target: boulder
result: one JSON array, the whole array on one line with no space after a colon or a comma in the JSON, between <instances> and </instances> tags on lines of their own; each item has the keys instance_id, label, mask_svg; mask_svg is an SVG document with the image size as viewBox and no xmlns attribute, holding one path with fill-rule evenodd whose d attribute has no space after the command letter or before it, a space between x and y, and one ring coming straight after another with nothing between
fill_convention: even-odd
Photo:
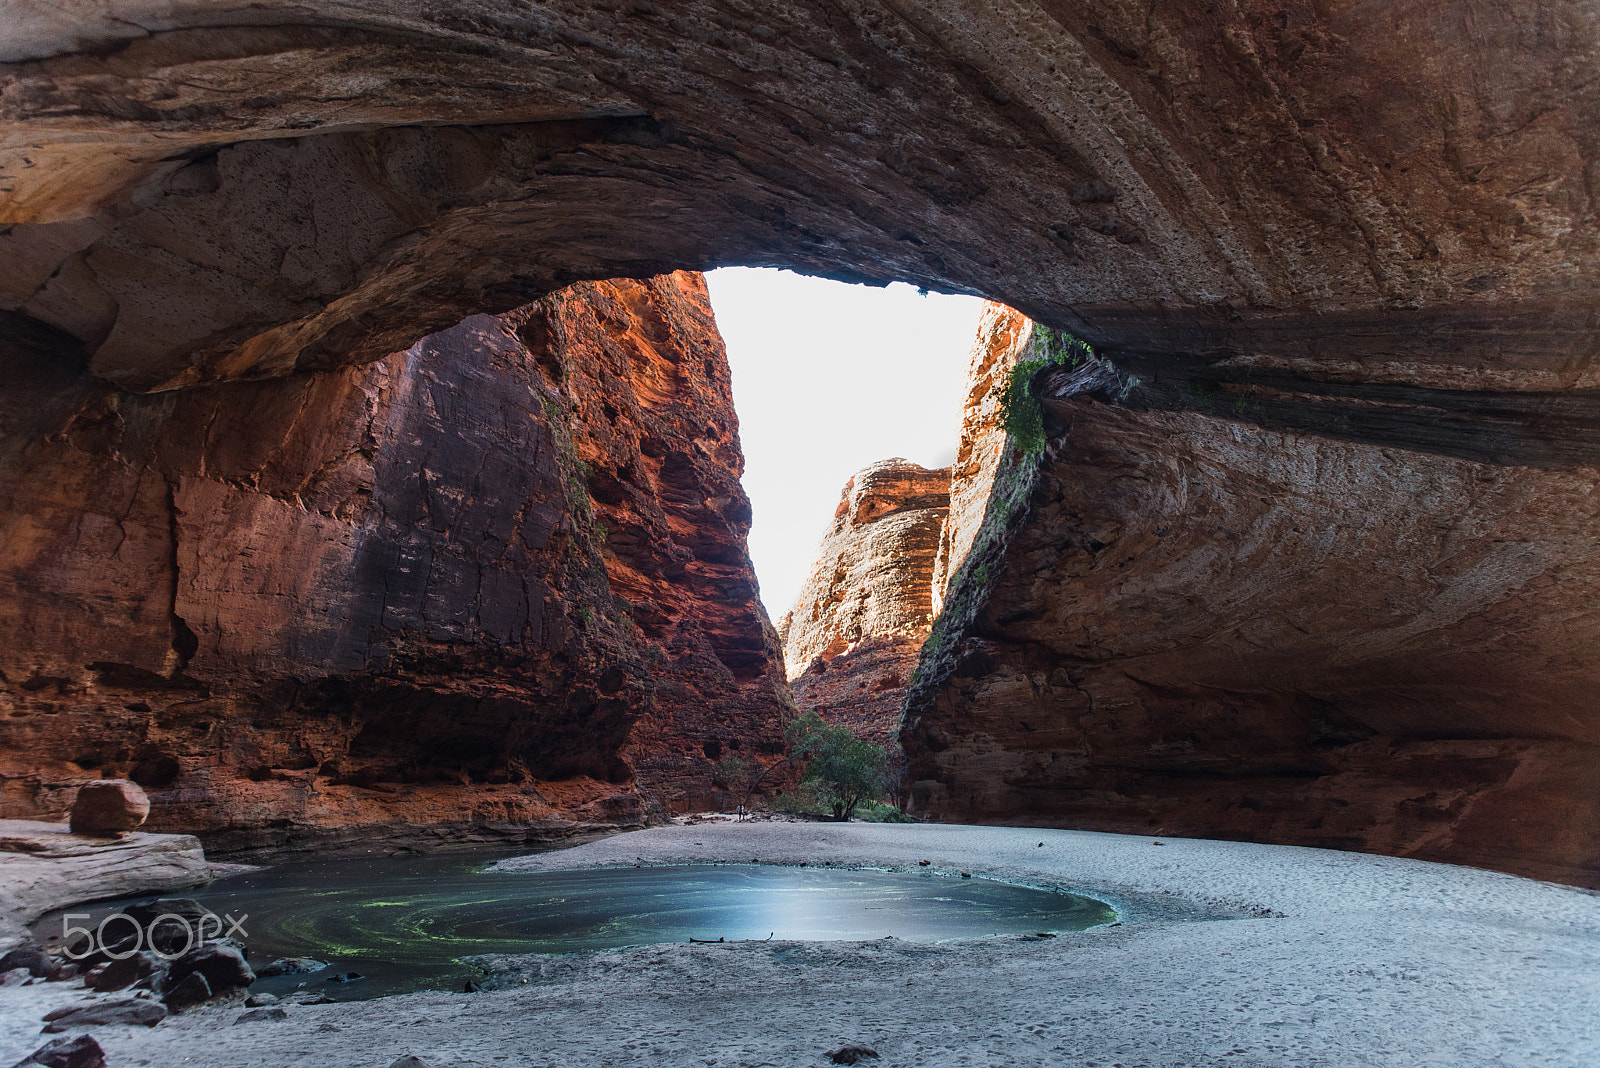
<instances>
[{"instance_id":1,"label":"boulder","mask_svg":"<svg viewBox=\"0 0 1600 1068\"><path fill-rule=\"evenodd\" d=\"M150 809L150 802L143 789L129 780L108 779L91 781L80 788L71 812L69 825L72 833L99 836L114 835L135 830L145 821Z\"/></svg>"},{"instance_id":2,"label":"boulder","mask_svg":"<svg viewBox=\"0 0 1600 1068\"><path fill-rule=\"evenodd\" d=\"M163 959L151 951L143 951L118 959L114 959L92 970L92 974L86 977L85 985L91 989L103 992L123 990L145 979L161 976L169 966Z\"/></svg>"},{"instance_id":3,"label":"boulder","mask_svg":"<svg viewBox=\"0 0 1600 1068\"><path fill-rule=\"evenodd\" d=\"M46 976L55 965L39 946L24 946L11 950L0 957L0 974L19 968L26 968L31 976L37 977Z\"/></svg>"},{"instance_id":4,"label":"boulder","mask_svg":"<svg viewBox=\"0 0 1600 1068\"><path fill-rule=\"evenodd\" d=\"M164 1004L173 1012L179 1012L209 1000L213 993L203 974L198 971L192 971L181 980L172 985L163 999Z\"/></svg>"},{"instance_id":5,"label":"boulder","mask_svg":"<svg viewBox=\"0 0 1600 1068\"><path fill-rule=\"evenodd\" d=\"M212 995L250 986L256 977L238 948L220 943L208 943L184 955L170 965L169 982L175 988L193 974L203 975Z\"/></svg>"}]
</instances>

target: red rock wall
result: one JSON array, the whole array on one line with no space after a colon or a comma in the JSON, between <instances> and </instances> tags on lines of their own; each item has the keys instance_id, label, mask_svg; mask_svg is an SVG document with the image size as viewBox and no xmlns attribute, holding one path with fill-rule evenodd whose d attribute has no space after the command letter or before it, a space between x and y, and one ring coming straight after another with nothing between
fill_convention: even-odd
<instances>
[{"instance_id":1,"label":"red rock wall","mask_svg":"<svg viewBox=\"0 0 1600 1068\"><path fill-rule=\"evenodd\" d=\"M725 358L698 275L576 285L502 318L479 316L363 368L138 397L104 388L15 333L6 356L17 373L4 397L4 474L0 478L0 624L11 637L0 650L0 801L7 816L60 817L81 780L127 773L152 793L152 829L197 831L218 847L248 847L430 826L512 834L560 833L584 822L638 822L652 804L678 809L715 803L713 750L723 746L775 753L790 712L777 645L761 610L743 540L749 519Z\"/></svg>"},{"instance_id":2,"label":"red rock wall","mask_svg":"<svg viewBox=\"0 0 1600 1068\"><path fill-rule=\"evenodd\" d=\"M932 621L933 570L949 504L950 471L946 468L930 470L898 458L873 464L854 475L845 486L831 526L794 608L782 622L786 662L797 707L815 710L829 721L847 726L858 735L881 744L897 744L901 705Z\"/></svg>"},{"instance_id":3,"label":"red rock wall","mask_svg":"<svg viewBox=\"0 0 1600 1068\"><path fill-rule=\"evenodd\" d=\"M1152 379L1124 392L1043 375L1053 441L1043 461L1003 467L996 494L1012 503L973 554L925 651L920 682L909 698L905 736L916 808L929 817L1332 846L1486 866L1543 878L1600 886L1600 660L1599 471L1564 459L1563 443L1527 434L1512 412L1452 441L1446 404L1466 405L1471 397L1395 398L1329 397L1336 384L1264 382L1250 389ZM1431 451L1393 444L1425 417L1436 430Z\"/></svg>"},{"instance_id":4,"label":"red rock wall","mask_svg":"<svg viewBox=\"0 0 1600 1068\"><path fill-rule=\"evenodd\" d=\"M932 606L934 615L941 613L950 584L961 567L981 529L990 504L991 491L1001 467L1010 459L1012 445L1004 427L1003 396L1012 368L1027 348L1034 325L1024 314L990 301L984 307L968 363L968 388L956 458L950 470L950 504L932 575Z\"/></svg>"}]
</instances>

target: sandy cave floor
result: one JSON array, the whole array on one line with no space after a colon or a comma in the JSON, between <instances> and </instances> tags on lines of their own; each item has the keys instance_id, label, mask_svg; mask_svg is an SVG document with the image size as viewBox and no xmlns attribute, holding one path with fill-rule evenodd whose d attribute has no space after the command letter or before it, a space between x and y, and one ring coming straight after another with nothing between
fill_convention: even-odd
<instances>
[{"instance_id":1,"label":"sandy cave floor","mask_svg":"<svg viewBox=\"0 0 1600 1068\"><path fill-rule=\"evenodd\" d=\"M94 1027L112 1065L385 1067L401 1054L413 1053L437 1068L454 1066L663 1065L721 1068L827 1064L826 1052L851 1043L878 1049L877 1068L1048 1064L1104 1068L1265 1068L1546 1065L1600 1066L1600 895L1469 868L1315 849L1043 830L935 825L709 824L644 830L502 864L528 870L623 864L703 862L825 863L913 870L926 858L934 869L1080 890L1116 904L1124 924L1039 941L1007 937L933 945L894 941L645 946L557 958L536 969L528 986L474 994L424 993L348 1004L290 1007L288 1021L233 1025L240 1007L213 1007L170 1019L156 1028ZM40 1045L39 1015L84 995L62 983L0 989L0 1064L10 1064Z\"/></svg>"}]
</instances>

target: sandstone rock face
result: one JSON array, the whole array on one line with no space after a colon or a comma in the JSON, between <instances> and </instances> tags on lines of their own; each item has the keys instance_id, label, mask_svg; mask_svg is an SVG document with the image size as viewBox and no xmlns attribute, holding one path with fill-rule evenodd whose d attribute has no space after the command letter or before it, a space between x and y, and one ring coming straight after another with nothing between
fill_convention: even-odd
<instances>
[{"instance_id":1,"label":"sandstone rock face","mask_svg":"<svg viewBox=\"0 0 1600 1068\"><path fill-rule=\"evenodd\" d=\"M1033 332L1033 323L1018 311L990 302L983 310L968 365L968 388L956 458L949 475L949 514L942 533L932 575L932 606L935 616L943 610L949 588L979 535L990 510L991 495L1002 468L1010 461L1013 446L1004 427L1003 394L1011 371L1026 350Z\"/></svg>"},{"instance_id":2,"label":"sandstone rock face","mask_svg":"<svg viewBox=\"0 0 1600 1068\"><path fill-rule=\"evenodd\" d=\"M1600 802L1588 786L1600 772L1599 560L1600 518L1596 468L1567 462L1508 418L1433 453L1394 445L1394 433L1424 416L1392 401L1381 422L1350 417L1361 399L1214 383L1202 392L1183 379L1111 386L1098 369L1042 373L1054 438L1042 461L1011 459L994 484L1003 523L972 550L925 652L919 686L908 699L906 741L916 806L933 817L1335 846L1480 865L1558 880L1600 885ZM1307 431L1272 426L1271 414L1300 421Z\"/></svg>"},{"instance_id":3,"label":"sandstone rock face","mask_svg":"<svg viewBox=\"0 0 1600 1068\"><path fill-rule=\"evenodd\" d=\"M795 606L780 625L789 677L797 708L817 710L826 719L879 744L896 742L901 704L921 646L932 622L932 572L949 503L950 469L929 470L898 458L876 463L857 473L845 486L831 526L819 549L817 559Z\"/></svg>"},{"instance_id":4,"label":"sandstone rock face","mask_svg":"<svg viewBox=\"0 0 1600 1068\"><path fill-rule=\"evenodd\" d=\"M374 361L474 312L503 312L570 281L741 262L981 293L1101 345L1148 353L1248 354L1493 391L1597 385L1591 315L1600 294L1600 240L1590 186L1597 161L1597 9L1585 0L1473 3L1196 5L1178 0L927 0L914 4L698 0L666 6L472 0L446 5L350 0L328 9L287 0L169 0L114 0L91 6L24 0L11 5L0 57L0 150L4 150L3 308L67 334L103 378L140 389Z\"/></svg>"},{"instance_id":5,"label":"sandstone rock face","mask_svg":"<svg viewBox=\"0 0 1600 1068\"><path fill-rule=\"evenodd\" d=\"M362 368L146 396L125 395L14 341L5 415L5 482L0 487L0 560L5 580L1 747L5 813L22 816L63 814L77 785L104 774L126 775L150 792L152 828L203 832L214 847L259 847L311 837L433 826L520 834L555 833L579 823L638 822L649 803L671 808L711 804L715 746L776 751L789 707L776 640L762 614L743 541L749 519L725 358L698 275L575 286L501 319L478 317Z\"/></svg>"},{"instance_id":6,"label":"sandstone rock face","mask_svg":"<svg viewBox=\"0 0 1600 1068\"><path fill-rule=\"evenodd\" d=\"M94 835L116 834L136 830L147 818L150 808L149 798L138 785L127 780L93 780L81 786L72 807L69 822L72 833Z\"/></svg>"}]
</instances>

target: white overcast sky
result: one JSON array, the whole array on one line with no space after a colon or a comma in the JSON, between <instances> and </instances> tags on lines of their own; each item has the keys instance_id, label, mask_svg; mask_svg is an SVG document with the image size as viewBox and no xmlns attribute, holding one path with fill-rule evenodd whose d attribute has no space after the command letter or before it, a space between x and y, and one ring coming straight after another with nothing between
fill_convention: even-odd
<instances>
[{"instance_id":1,"label":"white overcast sky","mask_svg":"<svg viewBox=\"0 0 1600 1068\"><path fill-rule=\"evenodd\" d=\"M775 622L792 607L847 479L862 466L899 455L929 468L952 463L959 434L967 361L983 302L977 298L918 293L913 286L897 283L886 288L857 286L770 269L724 268L707 273L712 304L729 356L746 467L743 482L754 506L750 548L766 608Z\"/></svg>"}]
</instances>

